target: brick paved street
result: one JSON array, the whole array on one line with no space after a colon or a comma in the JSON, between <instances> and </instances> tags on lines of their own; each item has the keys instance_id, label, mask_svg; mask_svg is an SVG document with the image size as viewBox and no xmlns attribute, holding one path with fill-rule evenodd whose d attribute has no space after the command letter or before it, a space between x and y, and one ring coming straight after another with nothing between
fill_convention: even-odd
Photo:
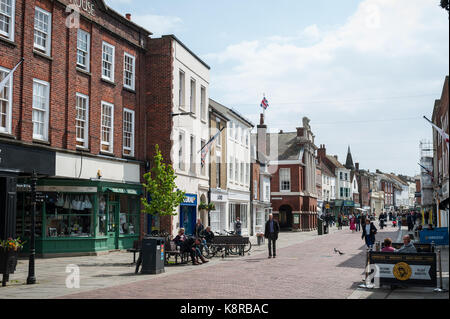
<instances>
[{"instance_id":1,"label":"brick paved street","mask_svg":"<svg viewBox=\"0 0 450 319\"><path fill-rule=\"evenodd\" d=\"M179 273L168 276L155 276L151 279L113 287L64 296L63 298L84 298L88 299L107 298L170 298L183 299L187 298L200 299L211 298L215 299L226 298L246 299L291 298L346 298L353 293L363 278L365 255L365 246L360 237L362 233L352 233L345 227L344 230L279 249L277 259L266 259L266 251L237 259L226 259L208 267L199 266L187 272ZM387 236L396 237L391 228L378 232L377 241ZM333 247L341 251L344 255L335 254ZM268 281L272 282L269 288Z\"/></svg>"},{"instance_id":2,"label":"brick paved street","mask_svg":"<svg viewBox=\"0 0 450 319\"><path fill-rule=\"evenodd\" d=\"M25 285L28 269L28 260L19 260L16 272L12 275L6 287L0 287L0 298L35 298L39 299L58 298L102 299L128 298L175 299L231 299L281 299L330 298L334 299L399 298L448 298L448 294L436 294L430 289L405 289L392 292L388 289L365 290L357 288L364 276L365 246L360 233L351 233L347 226L343 230L331 229L330 234L323 236L318 236L316 231L295 233L291 232L280 234L277 259L267 259L267 243L252 248L251 255L243 257L213 258L209 264L199 266L187 265L165 267L166 272L159 275L135 275L131 254L124 252L113 252L106 255L47 259L36 259L37 285ZM80 268L80 288L67 288L65 282L67 275L66 266L70 264L77 264ZM389 236L395 241L399 241L400 233L390 228L378 231L377 241ZM444 272L444 287L448 289L448 272ZM448 247L443 257L448 269ZM334 247L343 252L344 255L335 254ZM271 283L269 289L267 283L268 279Z\"/></svg>"}]
</instances>

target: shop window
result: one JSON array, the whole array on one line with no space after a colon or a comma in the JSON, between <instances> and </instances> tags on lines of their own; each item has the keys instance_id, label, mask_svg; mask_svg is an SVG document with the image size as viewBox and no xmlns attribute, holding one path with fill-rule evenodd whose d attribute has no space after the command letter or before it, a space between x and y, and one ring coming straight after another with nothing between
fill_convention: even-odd
<instances>
[{"instance_id":1,"label":"shop window","mask_svg":"<svg viewBox=\"0 0 450 319\"><path fill-rule=\"evenodd\" d=\"M120 203L119 226L119 234L124 235L133 235L139 233L139 215L140 217L139 210L140 212L139 205L139 197L135 196L124 195L120 195Z\"/></svg>"},{"instance_id":2,"label":"shop window","mask_svg":"<svg viewBox=\"0 0 450 319\"><path fill-rule=\"evenodd\" d=\"M45 205L46 219L46 230L45 228L46 237L89 237L93 236L93 207L94 199L92 195L80 194L48 193Z\"/></svg>"},{"instance_id":3,"label":"shop window","mask_svg":"<svg viewBox=\"0 0 450 319\"><path fill-rule=\"evenodd\" d=\"M247 215L247 204L241 204L240 207L240 219L242 224L241 227L243 228L247 228L248 226L247 220L248 222Z\"/></svg>"},{"instance_id":4,"label":"shop window","mask_svg":"<svg viewBox=\"0 0 450 319\"><path fill-rule=\"evenodd\" d=\"M19 191L17 198L17 206L16 229L16 236L22 238L30 238L32 208L31 193L20 193ZM36 222L35 231L36 237L42 237L42 204L38 203L36 206Z\"/></svg>"}]
</instances>

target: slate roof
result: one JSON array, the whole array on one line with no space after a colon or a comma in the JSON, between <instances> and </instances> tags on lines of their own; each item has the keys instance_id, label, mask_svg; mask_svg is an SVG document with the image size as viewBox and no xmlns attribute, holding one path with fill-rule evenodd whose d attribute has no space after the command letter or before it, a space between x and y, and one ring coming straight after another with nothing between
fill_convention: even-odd
<instances>
[{"instance_id":1,"label":"slate roof","mask_svg":"<svg viewBox=\"0 0 450 319\"><path fill-rule=\"evenodd\" d=\"M337 168L344 168L345 170L345 166L343 166L335 157L330 155L326 155L326 158Z\"/></svg>"}]
</instances>

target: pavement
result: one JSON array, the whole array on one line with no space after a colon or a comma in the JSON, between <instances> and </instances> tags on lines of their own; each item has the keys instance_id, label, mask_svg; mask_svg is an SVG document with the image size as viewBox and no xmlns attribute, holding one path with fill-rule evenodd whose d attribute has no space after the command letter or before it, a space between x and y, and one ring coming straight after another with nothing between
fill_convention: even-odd
<instances>
[{"instance_id":1,"label":"pavement","mask_svg":"<svg viewBox=\"0 0 450 319\"><path fill-rule=\"evenodd\" d=\"M256 246L256 238L251 238L253 246L249 255L220 258L212 258L209 263L198 266L190 265L166 266L164 273L157 275L134 274L133 255L124 251L114 252L104 255L95 256L36 259L36 285L26 285L28 270L28 260L19 260L16 271L11 277L6 287L0 287L0 299L50 299L54 298L71 299L128 299L137 298L160 299L280 299L312 299L413 298L448 299L448 293L438 293L421 288L417 291L410 288L399 291L382 289L368 290L358 288L364 278L364 270L366 254L365 246L360 233L353 233L346 227L340 230L333 226L328 235L318 236L317 231L305 232L281 232L277 244L277 259L267 259L267 241L260 246ZM77 265L80 275L79 288L66 285L67 278L71 275L71 265ZM379 231L376 240L403 235L395 228L390 227ZM443 268L447 270L444 274L444 288L448 286L448 247L442 250ZM345 254L341 255L335 252L334 247Z\"/></svg>"}]
</instances>

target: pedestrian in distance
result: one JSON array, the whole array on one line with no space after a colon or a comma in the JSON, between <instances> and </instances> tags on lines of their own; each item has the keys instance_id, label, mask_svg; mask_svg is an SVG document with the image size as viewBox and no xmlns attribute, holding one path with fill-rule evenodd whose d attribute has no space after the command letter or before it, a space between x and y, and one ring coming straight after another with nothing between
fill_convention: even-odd
<instances>
[{"instance_id":1,"label":"pedestrian in distance","mask_svg":"<svg viewBox=\"0 0 450 319\"><path fill-rule=\"evenodd\" d=\"M356 229L356 218L352 215L349 216L350 222L350 231L351 229L353 234L354 233Z\"/></svg>"},{"instance_id":2,"label":"pedestrian in distance","mask_svg":"<svg viewBox=\"0 0 450 319\"><path fill-rule=\"evenodd\" d=\"M356 231L359 232L361 228L361 215L359 212L356 217Z\"/></svg>"},{"instance_id":3,"label":"pedestrian in distance","mask_svg":"<svg viewBox=\"0 0 450 319\"><path fill-rule=\"evenodd\" d=\"M280 228L278 221L274 220L273 218L273 214L269 214L269 219L266 223L265 228L265 232L264 237L269 240L268 241L268 250L269 254L268 258L276 258L276 240L278 239L278 235Z\"/></svg>"},{"instance_id":4,"label":"pedestrian in distance","mask_svg":"<svg viewBox=\"0 0 450 319\"><path fill-rule=\"evenodd\" d=\"M236 220L234 224L234 229L236 234L240 236L241 234L241 229L242 225L239 217L236 217Z\"/></svg>"},{"instance_id":5,"label":"pedestrian in distance","mask_svg":"<svg viewBox=\"0 0 450 319\"><path fill-rule=\"evenodd\" d=\"M379 224L381 229L385 228L384 227L384 220L385 216L384 213L381 213L379 216Z\"/></svg>"},{"instance_id":6,"label":"pedestrian in distance","mask_svg":"<svg viewBox=\"0 0 450 319\"><path fill-rule=\"evenodd\" d=\"M375 242L375 236L377 232L377 229L373 223L368 219L366 219L366 224L363 228L362 236L361 237L365 242L368 249L371 250L373 249L373 245Z\"/></svg>"},{"instance_id":7,"label":"pedestrian in distance","mask_svg":"<svg viewBox=\"0 0 450 319\"><path fill-rule=\"evenodd\" d=\"M407 214L407 219L408 231L412 231L413 229L413 221L412 214L411 212Z\"/></svg>"},{"instance_id":8,"label":"pedestrian in distance","mask_svg":"<svg viewBox=\"0 0 450 319\"><path fill-rule=\"evenodd\" d=\"M341 214L339 214L337 220L337 226L340 231L342 228L342 218Z\"/></svg>"}]
</instances>

